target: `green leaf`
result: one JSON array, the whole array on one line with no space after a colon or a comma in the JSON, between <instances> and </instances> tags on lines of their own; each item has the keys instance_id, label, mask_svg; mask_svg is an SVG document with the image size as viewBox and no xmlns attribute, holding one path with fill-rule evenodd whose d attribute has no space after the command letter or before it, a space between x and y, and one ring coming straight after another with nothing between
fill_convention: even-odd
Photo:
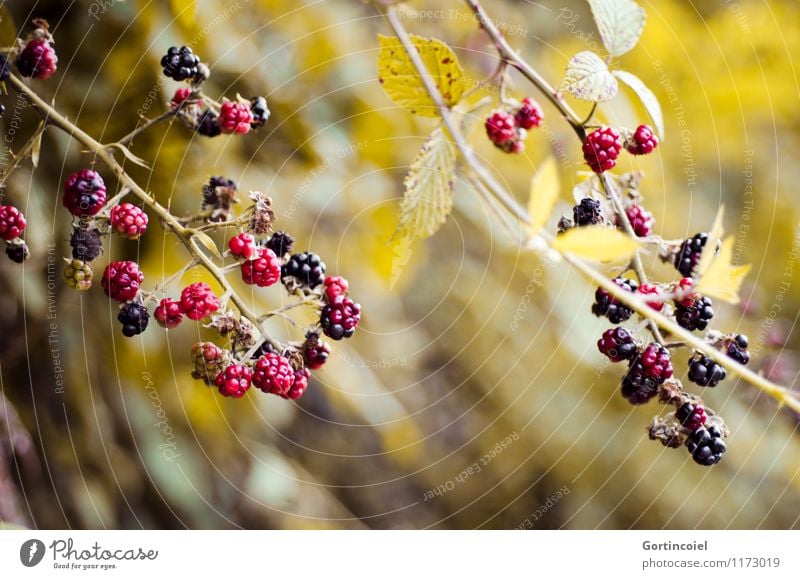
<instances>
[{"instance_id":1,"label":"green leaf","mask_svg":"<svg viewBox=\"0 0 800 579\"><path fill-rule=\"evenodd\" d=\"M740 302L739 292L743 281L750 269L751 265L735 265L731 264L735 240L733 236L729 236L722 244L719 252L713 260L707 270L702 276L697 286L697 291L702 294L717 298L736 305Z\"/></svg>"},{"instance_id":2,"label":"green leaf","mask_svg":"<svg viewBox=\"0 0 800 579\"><path fill-rule=\"evenodd\" d=\"M17 34L17 30L12 16L8 8L7 2L0 6L0 46L7 47L11 47L16 44Z\"/></svg>"},{"instance_id":3,"label":"green leaf","mask_svg":"<svg viewBox=\"0 0 800 579\"><path fill-rule=\"evenodd\" d=\"M601 102L609 100L615 96L618 90L618 84L616 79L610 72L604 61L596 53L589 51L583 51L570 58L560 89L580 99L595 102Z\"/></svg>"},{"instance_id":4,"label":"green leaf","mask_svg":"<svg viewBox=\"0 0 800 579\"><path fill-rule=\"evenodd\" d=\"M555 249L561 252L570 253L582 258L594 261L603 262L630 258L639 248L639 244L636 240L617 229L603 226L588 226L572 228L557 236L551 244Z\"/></svg>"},{"instance_id":5,"label":"green leaf","mask_svg":"<svg viewBox=\"0 0 800 579\"><path fill-rule=\"evenodd\" d=\"M379 36L381 48L378 59L378 75L384 89L396 104L410 108L413 114L434 117L440 115L435 104L428 94L421 78L398 37ZM437 39L430 39L411 35L411 39L428 71L443 97L445 104L449 107L453 107L460 101L464 87L464 72L460 65L456 56L446 44Z\"/></svg>"},{"instance_id":6,"label":"green leaf","mask_svg":"<svg viewBox=\"0 0 800 579\"><path fill-rule=\"evenodd\" d=\"M456 162L456 152L455 147L445 134L440 126L431 134L415 157L404 180L405 191L400 210L400 224L399 229L402 235L412 238L429 236L436 232L446 220L452 210L454 186L453 176Z\"/></svg>"},{"instance_id":7,"label":"green leaf","mask_svg":"<svg viewBox=\"0 0 800 579\"><path fill-rule=\"evenodd\" d=\"M532 236L537 235L548 219L558 199L560 191L558 168L555 159L551 156L545 160L531 180L528 210L531 225L528 233Z\"/></svg>"},{"instance_id":8,"label":"green leaf","mask_svg":"<svg viewBox=\"0 0 800 579\"><path fill-rule=\"evenodd\" d=\"M631 88L639 98L653 122L657 133L660 139L664 140L664 124L662 110L659 101L653 92L636 76L628 72L621 70L616 70L611 73Z\"/></svg>"},{"instance_id":9,"label":"green leaf","mask_svg":"<svg viewBox=\"0 0 800 579\"><path fill-rule=\"evenodd\" d=\"M604 45L611 56L618 57L631 50L637 43L645 25L646 15L643 9L632 0L588 0Z\"/></svg>"}]
</instances>

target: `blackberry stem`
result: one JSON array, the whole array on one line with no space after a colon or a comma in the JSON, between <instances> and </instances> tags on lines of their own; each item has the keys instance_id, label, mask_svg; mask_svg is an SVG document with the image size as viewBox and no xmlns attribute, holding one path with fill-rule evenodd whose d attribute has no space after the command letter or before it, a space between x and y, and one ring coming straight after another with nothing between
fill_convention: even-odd
<instances>
[{"instance_id":1,"label":"blackberry stem","mask_svg":"<svg viewBox=\"0 0 800 579\"><path fill-rule=\"evenodd\" d=\"M554 253L594 283L604 289L616 299L636 312L656 329L654 336L660 336L659 328L668 332L676 339L701 352L740 378L794 411L800 414L800 400L794 397L790 390L775 384L729 357L649 306L644 299L621 288L604 275L580 259L568 253L559 252L552 245L553 236L543 231L538 234L547 243L546 247L536 249L543 253ZM373 2L374 7L383 15L400 40L404 50L418 73L426 90L438 109L446 129L452 138L471 176L484 184L486 188L513 215L524 225L530 224L528 213L506 188L500 185L489 172L477 159L458 126L418 52L411 42L408 33L393 7ZM580 121L549 84L528 65L510 48L477 0L465 0L475 13L481 25L493 39L500 52L538 88L562 113L581 139L586 136ZM646 280L641 260L637 254L632 263L634 270ZM624 211L618 211L624 229L632 236L632 229ZM616 200L621 208L621 203L617 195ZM616 193L612 186L611 193Z\"/></svg>"},{"instance_id":2,"label":"blackberry stem","mask_svg":"<svg viewBox=\"0 0 800 579\"><path fill-rule=\"evenodd\" d=\"M7 81L18 93L25 95L44 119L46 124L51 125L67 133L89 150L111 170L122 184L130 188L132 193L145 205L150 208L177 237L192 255L216 280L226 292L231 292L231 299L242 315L249 320L265 339L278 349L282 349L283 345L268 334L259 321L258 317L233 289L223 272L201 248L195 236L196 230L184 227L174 215L160 204L127 173L106 146L100 143L62 115L39 96L15 75L11 74Z\"/></svg>"}]
</instances>

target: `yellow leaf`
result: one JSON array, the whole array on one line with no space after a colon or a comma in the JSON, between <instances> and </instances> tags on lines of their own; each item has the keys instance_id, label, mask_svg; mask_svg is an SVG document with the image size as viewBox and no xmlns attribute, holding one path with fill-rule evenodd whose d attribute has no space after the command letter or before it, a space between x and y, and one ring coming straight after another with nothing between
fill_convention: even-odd
<instances>
[{"instance_id":1,"label":"yellow leaf","mask_svg":"<svg viewBox=\"0 0 800 579\"><path fill-rule=\"evenodd\" d=\"M570 253L589 260L603 262L632 257L640 246L636 240L616 229L602 226L575 227L557 236L552 243L553 247L560 252Z\"/></svg>"},{"instance_id":2,"label":"yellow leaf","mask_svg":"<svg viewBox=\"0 0 800 579\"><path fill-rule=\"evenodd\" d=\"M440 126L428 138L414 159L404 180L405 192L400 209L400 234L412 238L432 236L445 221L453 208L453 191L456 156L455 147L445 134Z\"/></svg>"},{"instance_id":3,"label":"yellow leaf","mask_svg":"<svg viewBox=\"0 0 800 579\"><path fill-rule=\"evenodd\" d=\"M438 111L435 104L428 94L420 76L405 51L399 38L379 35L381 47L378 60L378 75L384 89L396 104L412 108L411 113L432 117L438 116ZM455 55L447 45L439 40L410 35L412 42L417 49L428 71L442 95L447 106L451 107L458 103L461 98L464 87L463 79L464 73Z\"/></svg>"},{"instance_id":4,"label":"yellow leaf","mask_svg":"<svg viewBox=\"0 0 800 579\"><path fill-rule=\"evenodd\" d=\"M715 255L717 246L723 234L724 205L720 205L717 215L710 231L709 232L707 241L699 263L697 267L697 272L700 277L708 270Z\"/></svg>"},{"instance_id":5,"label":"yellow leaf","mask_svg":"<svg viewBox=\"0 0 800 579\"><path fill-rule=\"evenodd\" d=\"M529 232L531 236L537 235L546 222L558 199L560 191L557 163L552 156L544 161L531 181L528 209L531 224Z\"/></svg>"},{"instance_id":6,"label":"yellow leaf","mask_svg":"<svg viewBox=\"0 0 800 579\"><path fill-rule=\"evenodd\" d=\"M212 238L205 233L200 231L196 231L192 236L192 240L200 243L215 256L220 259L222 259L222 256L216 244Z\"/></svg>"},{"instance_id":7,"label":"yellow leaf","mask_svg":"<svg viewBox=\"0 0 800 579\"><path fill-rule=\"evenodd\" d=\"M697 291L702 294L717 298L732 304L736 304L740 302L739 292L743 281L750 269L751 265L735 265L731 263L735 239L730 235L721 245L720 251L710 265L705 273L701 278L697 286Z\"/></svg>"}]
</instances>

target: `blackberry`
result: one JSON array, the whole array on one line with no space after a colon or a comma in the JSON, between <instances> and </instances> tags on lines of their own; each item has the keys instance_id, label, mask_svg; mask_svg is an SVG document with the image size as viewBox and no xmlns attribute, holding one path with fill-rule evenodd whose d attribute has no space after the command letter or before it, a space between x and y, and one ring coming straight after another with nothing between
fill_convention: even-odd
<instances>
[{"instance_id":1,"label":"blackberry","mask_svg":"<svg viewBox=\"0 0 800 579\"><path fill-rule=\"evenodd\" d=\"M280 261L276 255L268 248L258 248L257 258L245 261L241 265L241 273L242 279L246 284L251 285L255 284L259 287L268 287L276 283L279 279L281 275L281 266Z\"/></svg>"},{"instance_id":2,"label":"blackberry","mask_svg":"<svg viewBox=\"0 0 800 579\"><path fill-rule=\"evenodd\" d=\"M625 143L626 150L631 154L636 155L646 155L652 152L658 146L659 142L652 128L647 125L640 125Z\"/></svg>"},{"instance_id":3,"label":"blackberry","mask_svg":"<svg viewBox=\"0 0 800 579\"><path fill-rule=\"evenodd\" d=\"M622 327L607 329L597 343L599 351L606 356L613 362L619 362L623 360L628 360L635 356L638 350L638 347L629 331Z\"/></svg>"},{"instance_id":4,"label":"blackberry","mask_svg":"<svg viewBox=\"0 0 800 579\"><path fill-rule=\"evenodd\" d=\"M633 313L631 309L619 302L603 288L597 288L595 295L595 302L592 306L592 313L599 317L607 317L612 323L617 324L629 319ZM612 280L612 281L621 288L630 292L636 292L638 288L638 284L632 279L618 277Z\"/></svg>"},{"instance_id":5,"label":"blackberry","mask_svg":"<svg viewBox=\"0 0 800 579\"><path fill-rule=\"evenodd\" d=\"M673 369L671 364L669 350L656 343L651 343L641 353L631 360L627 374L623 379L621 393L632 404L644 404L657 395L660 386L673 375Z\"/></svg>"},{"instance_id":6,"label":"blackberry","mask_svg":"<svg viewBox=\"0 0 800 579\"><path fill-rule=\"evenodd\" d=\"M253 118L248 104L240 102L224 100L220 108L218 122L221 132L228 134L245 134L250 131Z\"/></svg>"},{"instance_id":7,"label":"blackberry","mask_svg":"<svg viewBox=\"0 0 800 579\"><path fill-rule=\"evenodd\" d=\"M652 232L652 228L655 223L655 220L651 214L641 206L635 204L627 208L625 212L634 232L637 237L648 237Z\"/></svg>"},{"instance_id":8,"label":"blackberry","mask_svg":"<svg viewBox=\"0 0 800 579\"><path fill-rule=\"evenodd\" d=\"M306 334L306 339L303 345L302 350L304 361L307 367L311 369L317 369L323 366L327 360L331 352L331 346L322 340L317 332L310 332Z\"/></svg>"},{"instance_id":9,"label":"blackberry","mask_svg":"<svg viewBox=\"0 0 800 579\"><path fill-rule=\"evenodd\" d=\"M521 106L517 110L515 114L515 118L517 125L524 129L528 130L541 125L543 118L543 113L539 104L528 97L527 97L522 100Z\"/></svg>"},{"instance_id":10,"label":"blackberry","mask_svg":"<svg viewBox=\"0 0 800 579\"><path fill-rule=\"evenodd\" d=\"M139 303L134 302L127 303L122 306L118 315L118 321L122 323L122 333L127 337L132 337L144 332L148 325L150 315L146 307Z\"/></svg>"},{"instance_id":11,"label":"blackberry","mask_svg":"<svg viewBox=\"0 0 800 579\"><path fill-rule=\"evenodd\" d=\"M167 329L175 328L182 322L184 315L181 309L181 304L178 302L170 298L162 298L154 313L157 321L159 325Z\"/></svg>"},{"instance_id":12,"label":"blackberry","mask_svg":"<svg viewBox=\"0 0 800 579\"><path fill-rule=\"evenodd\" d=\"M97 258L103 251L101 231L95 227L84 228L82 227L76 227L73 231L70 241L72 249L72 257L81 261L90 262Z\"/></svg>"},{"instance_id":13,"label":"blackberry","mask_svg":"<svg viewBox=\"0 0 800 579\"><path fill-rule=\"evenodd\" d=\"M331 302L339 295L346 295L349 287L349 282L344 278L340 276L330 276L325 278L324 283L324 295L327 302Z\"/></svg>"},{"instance_id":14,"label":"blackberry","mask_svg":"<svg viewBox=\"0 0 800 579\"><path fill-rule=\"evenodd\" d=\"M687 448L695 462L704 466L710 466L719 462L726 451L726 444L722 439L723 435L722 431L716 426L700 427L691 434L686 443Z\"/></svg>"},{"instance_id":15,"label":"blackberry","mask_svg":"<svg viewBox=\"0 0 800 579\"><path fill-rule=\"evenodd\" d=\"M691 277L701 258L703 250L707 242L708 238L707 233L698 233L692 237L683 241L679 250L675 257L674 264L677 270L685 277Z\"/></svg>"},{"instance_id":16,"label":"blackberry","mask_svg":"<svg viewBox=\"0 0 800 579\"><path fill-rule=\"evenodd\" d=\"M194 77L198 71L199 59L187 45L180 47L170 47L167 52L162 58L160 63L166 76L177 81L182 81Z\"/></svg>"},{"instance_id":17,"label":"blackberry","mask_svg":"<svg viewBox=\"0 0 800 579\"><path fill-rule=\"evenodd\" d=\"M694 431L700 428L706 423L707 415L703 404L687 402L682 405L675 413L675 418L686 428L691 431Z\"/></svg>"},{"instance_id":18,"label":"blackberry","mask_svg":"<svg viewBox=\"0 0 800 579\"><path fill-rule=\"evenodd\" d=\"M200 135L208 137L215 137L221 135L221 129L219 123L218 115L213 110L207 110L202 112L197 122L196 131Z\"/></svg>"},{"instance_id":19,"label":"blackberry","mask_svg":"<svg viewBox=\"0 0 800 579\"><path fill-rule=\"evenodd\" d=\"M228 352L222 349L212 342L197 342L192 346L191 353L194 368L191 374L193 378L203 380L206 384L211 385L227 363L229 356Z\"/></svg>"},{"instance_id":20,"label":"blackberry","mask_svg":"<svg viewBox=\"0 0 800 579\"><path fill-rule=\"evenodd\" d=\"M252 380L254 386L266 393L271 393L283 396L287 394L294 383L295 377L295 371L290 364L289 360L277 354L267 353L259 358L254 366Z\"/></svg>"},{"instance_id":21,"label":"blackberry","mask_svg":"<svg viewBox=\"0 0 800 579\"><path fill-rule=\"evenodd\" d=\"M220 303L219 299L205 282L197 282L189 285L182 290L180 302L180 310L191 320L197 321L207 317L216 312L220 308Z\"/></svg>"},{"instance_id":22,"label":"blackberry","mask_svg":"<svg viewBox=\"0 0 800 579\"><path fill-rule=\"evenodd\" d=\"M320 257L314 253L310 252L303 252L292 255L287 263L281 267L281 281L288 287L295 283L301 287L307 287L312 289L323 283L325 279L325 263L321 261Z\"/></svg>"},{"instance_id":23,"label":"blackberry","mask_svg":"<svg viewBox=\"0 0 800 579\"><path fill-rule=\"evenodd\" d=\"M248 366L233 363L229 365L215 377L214 384L218 387L219 393L226 397L240 398L251 388L252 372Z\"/></svg>"},{"instance_id":24,"label":"blackberry","mask_svg":"<svg viewBox=\"0 0 800 579\"><path fill-rule=\"evenodd\" d=\"M0 54L0 82L7 80L9 78L11 70L10 69L10 65L7 58L7 55L3 54Z\"/></svg>"},{"instance_id":25,"label":"blackberry","mask_svg":"<svg viewBox=\"0 0 800 579\"><path fill-rule=\"evenodd\" d=\"M22 263L29 258L30 252L25 242L21 239L16 239L8 244L5 251L8 258L16 263Z\"/></svg>"},{"instance_id":26,"label":"blackberry","mask_svg":"<svg viewBox=\"0 0 800 579\"><path fill-rule=\"evenodd\" d=\"M64 187L63 204L74 216L83 217L93 216L101 210L107 201L107 193L104 181L99 173L90 169L83 169L75 172L66 180Z\"/></svg>"},{"instance_id":27,"label":"blackberry","mask_svg":"<svg viewBox=\"0 0 800 579\"><path fill-rule=\"evenodd\" d=\"M144 275L140 270L137 263L132 261L116 261L109 264L106 268L101 280L101 284L106 294L113 299L120 302L125 302L133 299L137 294L144 279Z\"/></svg>"},{"instance_id":28,"label":"blackberry","mask_svg":"<svg viewBox=\"0 0 800 579\"><path fill-rule=\"evenodd\" d=\"M9 241L20 236L26 227L26 220L24 216L16 207L8 205L0 205L0 238Z\"/></svg>"},{"instance_id":29,"label":"blackberry","mask_svg":"<svg viewBox=\"0 0 800 579\"><path fill-rule=\"evenodd\" d=\"M255 240L252 235L245 233L239 233L229 240L228 246L232 256L238 260L247 260L255 258L257 255L257 248Z\"/></svg>"},{"instance_id":30,"label":"blackberry","mask_svg":"<svg viewBox=\"0 0 800 579\"><path fill-rule=\"evenodd\" d=\"M573 206L573 211L574 225L579 226L596 225L602 223L602 218L601 205L599 201L588 197L582 199L579 204Z\"/></svg>"},{"instance_id":31,"label":"blackberry","mask_svg":"<svg viewBox=\"0 0 800 579\"><path fill-rule=\"evenodd\" d=\"M266 243L266 247L270 249L280 258L291 252L294 242L294 238L288 233L281 231L276 231Z\"/></svg>"},{"instance_id":32,"label":"blackberry","mask_svg":"<svg viewBox=\"0 0 800 579\"><path fill-rule=\"evenodd\" d=\"M688 379L692 382L705 387L714 387L727 376L726 369L710 358L698 353L690 360L689 365Z\"/></svg>"},{"instance_id":33,"label":"blackberry","mask_svg":"<svg viewBox=\"0 0 800 579\"><path fill-rule=\"evenodd\" d=\"M270 112L265 97L260 96L250 98L250 109L252 117L251 126L252 129L256 129L265 125L270 116Z\"/></svg>"},{"instance_id":34,"label":"blackberry","mask_svg":"<svg viewBox=\"0 0 800 579\"><path fill-rule=\"evenodd\" d=\"M637 292L646 299L647 295L651 295L657 297L662 297L662 292L660 287L656 285L646 283L640 285ZM655 300L646 302L649 307L657 311L662 311L664 304L664 302L660 300Z\"/></svg>"},{"instance_id":35,"label":"blackberry","mask_svg":"<svg viewBox=\"0 0 800 579\"><path fill-rule=\"evenodd\" d=\"M310 377L310 371L306 368L302 368L295 371L294 382L287 392L283 396L284 398L294 400L300 398L304 393L308 386L308 381Z\"/></svg>"},{"instance_id":36,"label":"blackberry","mask_svg":"<svg viewBox=\"0 0 800 579\"><path fill-rule=\"evenodd\" d=\"M146 230L148 225L149 219L146 213L139 207L127 202L111 207L110 216L110 222L112 227L116 232L125 237L132 240L138 239Z\"/></svg>"},{"instance_id":37,"label":"blackberry","mask_svg":"<svg viewBox=\"0 0 800 579\"><path fill-rule=\"evenodd\" d=\"M334 340L340 340L344 338L350 338L354 333L357 326L360 321L361 309L360 304L355 303L349 298L343 295L340 295L323 307L320 317L320 324L325 334Z\"/></svg>"},{"instance_id":38,"label":"blackberry","mask_svg":"<svg viewBox=\"0 0 800 579\"><path fill-rule=\"evenodd\" d=\"M492 112L485 122L485 128L489 139L496 147L507 153L521 153L524 149L525 130L519 127L514 115L505 111L497 110Z\"/></svg>"},{"instance_id":39,"label":"blackberry","mask_svg":"<svg viewBox=\"0 0 800 579\"><path fill-rule=\"evenodd\" d=\"M256 350L250 358L256 360L262 356L269 353L276 354L280 354L272 344L268 341L264 341Z\"/></svg>"},{"instance_id":40,"label":"blackberry","mask_svg":"<svg viewBox=\"0 0 800 579\"><path fill-rule=\"evenodd\" d=\"M699 330L704 330L714 315L713 305L709 297L705 297L696 296L676 303L675 312L676 321L682 327L690 331Z\"/></svg>"},{"instance_id":41,"label":"blackberry","mask_svg":"<svg viewBox=\"0 0 800 579\"><path fill-rule=\"evenodd\" d=\"M727 356L744 365L748 364L750 360L750 355L748 349L748 340L747 336L739 334L734 336L728 344L726 351Z\"/></svg>"},{"instance_id":42,"label":"blackberry","mask_svg":"<svg viewBox=\"0 0 800 579\"><path fill-rule=\"evenodd\" d=\"M56 71L58 59L52 44L48 40L40 38L34 38L27 43L19 54L16 61L16 66L21 76L28 77L39 78L44 80L50 77Z\"/></svg>"},{"instance_id":43,"label":"blackberry","mask_svg":"<svg viewBox=\"0 0 800 579\"><path fill-rule=\"evenodd\" d=\"M582 149L585 161L594 172L598 174L614 168L618 156L622 147L622 141L619 133L610 127L602 127L588 134L583 145Z\"/></svg>"}]
</instances>

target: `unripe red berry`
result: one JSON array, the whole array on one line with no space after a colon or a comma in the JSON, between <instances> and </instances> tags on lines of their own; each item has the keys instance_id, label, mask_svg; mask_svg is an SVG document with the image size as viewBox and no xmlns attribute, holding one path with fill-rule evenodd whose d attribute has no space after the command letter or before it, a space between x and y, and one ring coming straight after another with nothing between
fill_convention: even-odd
<instances>
[{"instance_id":1,"label":"unripe red berry","mask_svg":"<svg viewBox=\"0 0 800 579\"><path fill-rule=\"evenodd\" d=\"M337 296L322 309L320 320L320 324L325 334L334 340L338 340L351 337L354 333L357 326L360 320L361 310L360 304L355 303L349 298L343 295Z\"/></svg>"},{"instance_id":2,"label":"unripe red berry","mask_svg":"<svg viewBox=\"0 0 800 579\"><path fill-rule=\"evenodd\" d=\"M173 328L178 326L183 320L183 314L180 303L170 298L164 298L159 303L155 310L154 314L157 321L163 328Z\"/></svg>"},{"instance_id":3,"label":"unripe red berry","mask_svg":"<svg viewBox=\"0 0 800 579\"><path fill-rule=\"evenodd\" d=\"M626 209L626 214L634 232L639 237L648 237L652 232L652 228L656 221L650 213L640 205L632 205Z\"/></svg>"},{"instance_id":4,"label":"unripe red berry","mask_svg":"<svg viewBox=\"0 0 800 579\"><path fill-rule=\"evenodd\" d=\"M622 141L619 133L610 127L602 127L588 134L582 148L585 161L595 173L601 173L611 169L615 166L617 158L622 147Z\"/></svg>"},{"instance_id":5,"label":"unripe red berry","mask_svg":"<svg viewBox=\"0 0 800 579\"><path fill-rule=\"evenodd\" d=\"M300 398L304 393L308 386L308 381L310 377L310 371L306 368L302 368L295 371L294 380L292 385L284 395L285 398L294 400Z\"/></svg>"},{"instance_id":6,"label":"unripe red berry","mask_svg":"<svg viewBox=\"0 0 800 579\"><path fill-rule=\"evenodd\" d=\"M639 125L631 137L626 140L625 146L627 151L634 155L645 155L650 153L657 147L659 142L652 128L647 125Z\"/></svg>"},{"instance_id":7,"label":"unripe red berry","mask_svg":"<svg viewBox=\"0 0 800 579\"><path fill-rule=\"evenodd\" d=\"M64 206L74 215L79 217L92 216L98 213L105 204L107 199L105 183L98 172L88 169L75 171L65 182L63 201Z\"/></svg>"},{"instance_id":8,"label":"unripe red berry","mask_svg":"<svg viewBox=\"0 0 800 579\"><path fill-rule=\"evenodd\" d=\"M253 384L265 393L271 393L283 396L287 394L294 383L295 377L295 372L288 360L282 356L274 353L266 353L259 358L254 366L253 375Z\"/></svg>"},{"instance_id":9,"label":"unripe red berry","mask_svg":"<svg viewBox=\"0 0 800 579\"><path fill-rule=\"evenodd\" d=\"M649 295L661 297L663 294L660 288L652 284L647 283L639 285L637 292L646 298ZM649 307L657 311L661 311L665 303L661 300L655 300L646 302Z\"/></svg>"},{"instance_id":10,"label":"unripe red berry","mask_svg":"<svg viewBox=\"0 0 800 579\"><path fill-rule=\"evenodd\" d=\"M202 319L212 314L218 310L220 306L219 300L208 285L203 282L198 282L190 285L182 290L180 304L181 310L189 319L197 321Z\"/></svg>"},{"instance_id":11,"label":"unripe red berry","mask_svg":"<svg viewBox=\"0 0 800 579\"><path fill-rule=\"evenodd\" d=\"M132 261L116 261L109 264L106 268L101 280L101 284L106 294L113 299L120 302L132 300L137 294L144 277L137 263Z\"/></svg>"},{"instance_id":12,"label":"unripe red berry","mask_svg":"<svg viewBox=\"0 0 800 579\"><path fill-rule=\"evenodd\" d=\"M149 219L146 213L140 208L130 203L125 202L111 208L110 217L111 226L120 234L129 239L138 239L146 230L148 225Z\"/></svg>"},{"instance_id":13,"label":"unripe red berry","mask_svg":"<svg viewBox=\"0 0 800 579\"><path fill-rule=\"evenodd\" d=\"M245 134L250 131L253 118L252 113L248 104L232 101L224 101L221 106L219 116L219 126L222 133L228 133Z\"/></svg>"},{"instance_id":14,"label":"unripe red berry","mask_svg":"<svg viewBox=\"0 0 800 579\"><path fill-rule=\"evenodd\" d=\"M258 248L258 255L256 259L246 261L242 263L241 268L242 279L246 283L251 285L255 284L259 287L267 287L272 285L279 281L281 274L281 262L271 249L263 248Z\"/></svg>"},{"instance_id":15,"label":"unripe red berry","mask_svg":"<svg viewBox=\"0 0 800 579\"><path fill-rule=\"evenodd\" d=\"M324 289L326 298L328 302L332 302L337 295L346 295L348 290L349 284L347 280L340 276L330 276L324 279Z\"/></svg>"},{"instance_id":16,"label":"unripe red berry","mask_svg":"<svg viewBox=\"0 0 800 579\"><path fill-rule=\"evenodd\" d=\"M16 207L4 205L0 207L0 237L6 241L10 241L20 236L26 227L26 221L24 216Z\"/></svg>"},{"instance_id":17,"label":"unripe red berry","mask_svg":"<svg viewBox=\"0 0 800 579\"><path fill-rule=\"evenodd\" d=\"M534 101L530 98L526 96L523 100L521 105L515 114L515 119L518 126L527 130L541 125L543 118L543 113L541 108L538 103Z\"/></svg>"},{"instance_id":18,"label":"unripe red berry","mask_svg":"<svg viewBox=\"0 0 800 579\"><path fill-rule=\"evenodd\" d=\"M174 110L178 108L181 104L189 98L192 93L192 89L188 87L179 87L175 92L170 102L170 108Z\"/></svg>"},{"instance_id":19,"label":"unripe red berry","mask_svg":"<svg viewBox=\"0 0 800 579\"><path fill-rule=\"evenodd\" d=\"M485 123L485 128L489 139L495 146L508 153L521 153L524 149L525 130L518 127L515 117L511 113L500 110L495 110L487 119Z\"/></svg>"},{"instance_id":20,"label":"unripe red berry","mask_svg":"<svg viewBox=\"0 0 800 579\"><path fill-rule=\"evenodd\" d=\"M228 245L232 255L237 259L242 260L250 260L257 256L257 246L254 237L247 233L240 233L230 239Z\"/></svg>"},{"instance_id":21,"label":"unripe red berry","mask_svg":"<svg viewBox=\"0 0 800 579\"><path fill-rule=\"evenodd\" d=\"M248 391L251 386L252 372L247 366L239 364L230 364L221 372L216 377L214 382L221 394L226 397L241 398Z\"/></svg>"},{"instance_id":22,"label":"unripe red berry","mask_svg":"<svg viewBox=\"0 0 800 579\"><path fill-rule=\"evenodd\" d=\"M17 57L16 65L19 72L22 76L37 78L44 80L50 77L56 71L58 60L56 53L51 43L44 39L36 38L28 41Z\"/></svg>"},{"instance_id":23,"label":"unripe red berry","mask_svg":"<svg viewBox=\"0 0 800 579\"><path fill-rule=\"evenodd\" d=\"M303 347L303 355L304 361L307 367L314 370L323 366L327 360L331 352L331 348L329 344L320 339L319 333L314 332L310 332L306 337Z\"/></svg>"}]
</instances>

